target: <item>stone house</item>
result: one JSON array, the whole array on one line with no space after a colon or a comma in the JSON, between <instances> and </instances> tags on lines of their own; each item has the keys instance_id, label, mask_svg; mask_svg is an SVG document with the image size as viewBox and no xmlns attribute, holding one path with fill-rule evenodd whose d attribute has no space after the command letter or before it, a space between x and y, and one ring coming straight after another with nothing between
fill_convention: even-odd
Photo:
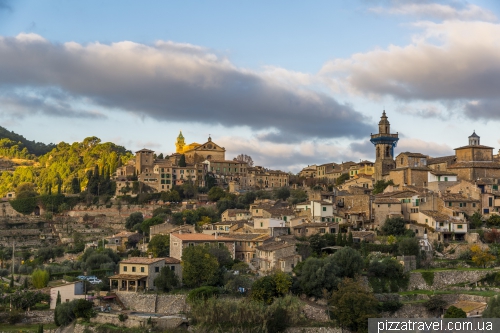
<instances>
[{"instance_id":1,"label":"stone house","mask_svg":"<svg viewBox=\"0 0 500 333\"><path fill-rule=\"evenodd\" d=\"M452 305L463 310L466 314L468 319L469 318L481 318L483 313L487 306L487 303L483 302L478 302L462 300L453 304Z\"/></svg>"},{"instance_id":2,"label":"stone house","mask_svg":"<svg viewBox=\"0 0 500 333\"><path fill-rule=\"evenodd\" d=\"M339 232L339 224L332 222L313 222L311 223L303 223L293 227L293 235L300 237L308 237L317 234L323 235L324 234L335 234Z\"/></svg>"},{"instance_id":3,"label":"stone house","mask_svg":"<svg viewBox=\"0 0 500 333\"><path fill-rule=\"evenodd\" d=\"M257 252L256 257L259 269L262 273L266 274L276 270L280 270L284 272L291 272L296 265L301 261L301 256L296 253L296 243L288 243L284 240L280 240L277 237L275 240L257 247Z\"/></svg>"},{"instance_id":4,"label":"stone house","mask_svg":"<svg viewBox=\"0 0 500 333\"><path fill-rule=\"evenodd\" d=\"M419 217L416 222L418 224L428 226L429 238L436 239L439 241L460 240L464 239L466 232L467 234L468 226L467 221L444 214L438 211L430 211L424 210L419 212Z\"/></svg>"},{"instance_id":5,"label":"stone house","mask_svg":"<svg viewBox=\"0 0 500 333\"><path fill-rule=\"evenodd\" d=\"M123 231L110 237L106 237L107 243L104 247L111 249L116 252L123 252L128 249L132 248L144 238L141 234L127 231Z\"/></svg>"},{"instance_id":6,"label":"stone house","mask_svg":"<svg viewBox=\"0 0 500 333\"><path fill-rule=\"evenodd\" d=\"M207 246L216 246L221 247L225 246L227 248L233 259L235 259L236 252L235 251L235 241L230 238L214 235L201 234L197 233L192 234L176 233L170 233L170 256L175 259L182 260L182 254L184 249L191 246L196 246L200 245Z\"/></svg>"},{"instance_id":7,"label":"stone house","mask_svg":"<svg viewBox=\"0 0 500 333\"><path fill-rule=\"evenodd\" d=\"M226 237L235 240L235 258L248 263L256 257L256 250L258 246L262 245L264 241L270 238L269 234L255 233L230 233Z\"/></svg>"},{"instance_id":8,"label":"stone house","mask_svg":"<svg viewBox=\"0 0 500 333\"><path fill-rule=\"evenodd\" d=\"M57 296L59 292L61 299L61 303L69 302L76 299L85 299L84 281L77 281L75 282L68 282L64 284L50 288L50 308L52 311L56 306Z\"/></svg>"},{"instance_id":9,"label":"stone house","mask_svg":"<svg viewBox=\"0 0 500 333\"><path fill-rule=\"evenodd\" d=\"M373 201L372 206L372 210L373 228L377 228L380 229L385 223L386 219L399 217L404 218L402 212L401 201L396 198L388 197L383 197L377 196Z\"/></svg>"},{"instance_id":10,"label":"stone house","mask_svg":"<svg viewBox=\"0 0 500 333\"><path fill-rule=\"evenodd\" d=\"M165 266L165 258L156 258L132 257L124 260L119 263L119 274L114 275L109 277L110 287L112 290L116 289L120 291L135 291L133 292L148 290L154 290L154 279L160 274L161 268Z\"/></svg>"},{"instance_id":11,"label":"stone house","mask_svg":"<svg viewBox=\"0 0 500 333\"><path fill-rule=\"evenodd\" d=\"M224 221L232 221L243 220L247 220L252 218L252 215L250 211L241 209L226 209L221 215L221 220Z\"/></svg>"}]
</instances>

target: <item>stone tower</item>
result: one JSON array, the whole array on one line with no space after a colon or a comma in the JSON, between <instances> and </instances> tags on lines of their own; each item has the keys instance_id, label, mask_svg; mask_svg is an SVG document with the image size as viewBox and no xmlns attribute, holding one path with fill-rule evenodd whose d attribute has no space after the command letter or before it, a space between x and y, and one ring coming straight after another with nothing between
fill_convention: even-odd
<instances>
[{"instance_id":1,"label":"stone tower","mask_svg":"<svg viewBox=\"0 0 500 333\"><path fill-rule=\"evenodd\" d=\"M394 154L394 148L396 146L399 139L397 134L390 134L390 124L384 110L379 123L379 134L371 134L371 141L375 147L376 158L374 166L375 170L374 177L376 181L384 179L384 176L388 174L390 170L395 167Z\"/></svg>"},{"instance_id":2,"label":"stone tower","mask_svg":"<svg viewBox=\"0 0 500 333\"><path fill-rule=\"evenodd\" d=\"M472 135L468 137L469 141L469 145L480 145L480 138L475 132L475 130Z\"/></svg>"},{"instance_id":3,"label":"stone tower","mask_svg":"<svg viewBox=\"0 0 500 333\"><path fill-rule=\"evenodd\" d=\"M185 141L181 130L180 133L177 138L176 144L176 153L183 154L184 152Z\"/></svg>"},{"instance_id":4,"label":"stone tower","mask_svg":"<svg viewBox=\"0 0 500 333\"><path fill-rule=\"evenodd\" d=\"M138 175L144 172L153 172L154 160L154 151L145 148L136 152L136 174Z\"/></svg>"}]
</instances>

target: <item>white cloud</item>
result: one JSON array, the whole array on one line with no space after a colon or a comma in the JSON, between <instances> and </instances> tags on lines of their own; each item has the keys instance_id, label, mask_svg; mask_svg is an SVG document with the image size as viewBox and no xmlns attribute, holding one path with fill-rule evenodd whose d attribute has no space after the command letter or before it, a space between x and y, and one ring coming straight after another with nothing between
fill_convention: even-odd
<instances>
[{"instance_id":1,"label":"white cloud","mask_svg":"<svg viewBox=\"0 0 500 333\"><path fill-rule=\"evenodd\" d=\"M452 5L436 3L399 3L389 7L379 7L371 8L370 11L381 14L400 15L404 15L420 17L443 20L460 20L465 21L474 20L487 21L492 22L497 21L497 17L492 12L473 4L467 4L462 8L458 8Z\"/></svg>"}]
</instances>

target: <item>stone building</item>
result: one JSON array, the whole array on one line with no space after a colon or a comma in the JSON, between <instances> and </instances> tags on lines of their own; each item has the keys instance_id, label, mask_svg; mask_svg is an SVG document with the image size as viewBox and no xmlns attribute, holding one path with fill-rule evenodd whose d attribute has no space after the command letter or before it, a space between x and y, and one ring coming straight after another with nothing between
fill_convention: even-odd
<instances>
[{"instance_id":1,"label":"stone building","mask_svg":"<svg viewBox=\"0 0 500 333\"><path fill-rule=\"evenodd\" d=\"M285 272L291 272L296 265L301 261L301 256L296 253L296 242L288 242L287 240L276 237L274 240L257 247L256 257L256 261L258 265L259 271L265 274L278 270Z\"/></svg>"},{"instance_id":2,"label":"stone building","mask_svg":"<svg viewBox=\"0 0 500 333\"><path fill-rule=\"evenodd\" d=\"M372 209L373 229L380 229L388 218L405 218L402 214L401 201L395 198L387 197L375 197L372 204Z\"/></svg>"},{"instance_id":3,"label":"stone building","mask_svg":"<svg viewBox=\"0 0 500 333\"><path fill-rule=\"evenodd\" d=\"M397 156L395 161L396 165L394 169L389 171L388 179L392 179L395 184L404 185L411 185L421 187L426 187L428 183L428 172L432 170L427 165L427 156L419 153L404 152Z\"/></svg>"},{"instance_id":4,"label":"stone building","mask_svg":"<svg viewBox=\"0 0 500 333\"><path fill-rule=\"evenodd\" d=\"M165 258L154 258L133 257L123 260L119 264L119 274L114 275L109 277L110 287L112 290L117 289L121 291L135 291L154 290L154 279L159 276L161 268L165 266Z\"/></svg>"},{"instance_id":5,"label":"stone building","mask_svg":"<svg viewBox=\"0 0 500 333\"><path fill-rule=\"evenodd\" d=\"M329 222L322 223L320 222L311 222L309 223L304 223L297 225L293 227L293 235L300 237L308 237L317 234L323 235L324 234L335 234L339 232L339 223Z\"/></svg>"},{"instance_id":6,"label":"stone building","mask_svg":"<svg viewBox=\"0 0 500 333\"><path fill-rule=\"evenodd\" d=\"M256 259L256 251L258 246L262 245L264 241L270 238L269 234L257 233L231 233L226 235L227 238L232 238L235 242L235 258L245 262L250 263L252 259Z\"/></svg>"},{"instance_id":7,"label":"stone building","mask_svg":"<svg viewBox=\"0 0 500 333\"><path fill-rule=\"evenodd\" d=\"M215 235L199 234L190 234L170 233L170 257L180 260L182 259L183 250L188 247L193 246L217 246L219 247L224 246L227 248L233 259L235 259L235 241L230 238Z\"/></svg>"},{"instance_id":8,"label":"stone building","mask_svg":"<svg viewBox=\"0 0 500 333\"><path fill-rule=\"evenodd\" d=\"M58 294L60 295L62 303L66 303L72 301L76 299L85 299L86 295L85 294L84 285L84 281L78 281L74 282L68 282L61 285L50 288L50 308L51 310L55 309Z\"/></svg>"},{"instance_id":9,"label":"stone building","mask_svg":"<svg viewBox=\"0 0 500 333\"><path fill-rule=\"evenodd\" d=\"M379 123L379 133L375 134L371 134L371 142L375 145L376 159L374 165L374 177L375 181L383 180L395 166L394 155L394 149L396 146L399 139L398 134L390 134L390 124L384 110Z\"/></svg>"}]
</instances>

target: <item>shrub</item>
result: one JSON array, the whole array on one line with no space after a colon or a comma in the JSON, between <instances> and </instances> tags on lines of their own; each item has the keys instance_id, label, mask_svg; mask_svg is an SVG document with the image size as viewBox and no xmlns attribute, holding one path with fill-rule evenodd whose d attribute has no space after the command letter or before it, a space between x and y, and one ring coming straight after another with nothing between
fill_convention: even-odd
<instances>
[{"instance_id":1,"label":"shrub","mask_svg":"<svg viewBox=\"0 0 500 333\"><path fill-rule=\"evenodd\" d=\"M426 272L421 272L422 277L425 281L428 286L432 286L434 281L434 272L428 271L424 271Z\"/></svg>"},{"instance_id":2,"label":"shrub","mask_svg":"<svg viewBox=\"0 0 500 333\"><path fill-rule=\"evenodd\" d=\"M189 302L193 302L197 300L202 300L206 301L208 299L213 297L217 297L220 293L219 288L215 287L208 286L204 286L204 287L197 288L192 290L188 293L187 299Z\"/></svg>"},{"instance_id":3,"label":"shrub","mask_svg":"<svg viewBox=\"0 0 500 333\"><path fill-rule=\"evenodd\" d=\"M23 313L20 311L10 311L8 316L7 319L8 323L12 325L15 324L20 323L23 318Z\"/></svg>"},{"instance_id":4,"label":"shrub","mask_svg":"<svg viewBox=\"0 0 500 333\"><path fill-rule=\"evenodd\" d=\"M32 278L32 283L35 288L40 289L46 287L48 283L50 277L49 272L44 270L37 269L32 273L31 280Z\"/></svg>"},{"instance_id":5,"label":"shrub","mask_svg":"<svg viewBox=\"0 0 500 333\"><path fill-rule=\"evenodd\" d=\"M122 322L123 322L128 319L128 316L126 314L122 314L120 313L118 317L118 319Z\"/></svg>"},{"instance_id":6,"label":"shrub","mask_svg":"<svg viewBox=\"0 0 500 333\"><path fill-rule=\"evenodd\" d=\"M388 312L393 313L400 309L403 305L401 302L397 301L385 301L387 302L383 302L379 303L378 308L379 311L382 312Z\"/></svg>"}]
</instances>

